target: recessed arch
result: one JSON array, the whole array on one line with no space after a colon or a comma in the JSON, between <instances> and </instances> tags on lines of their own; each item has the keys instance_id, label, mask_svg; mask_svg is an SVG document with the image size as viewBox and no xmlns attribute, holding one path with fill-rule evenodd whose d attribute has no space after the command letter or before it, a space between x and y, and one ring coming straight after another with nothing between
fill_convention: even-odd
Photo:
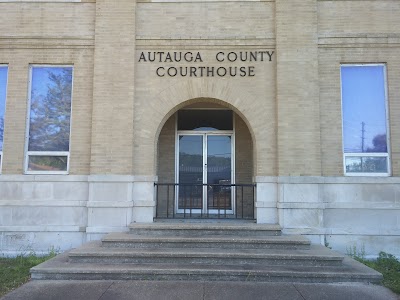
<instances>
[{"instance_id":1,"label":"recessed arch","mask_svg":"<svg viewBox=\"0 0 400 300\"><path fill-rule=\"evenodd\" d=\"M161 121L156 131L155 136L154 142L155 142L154 146L157 147L159 136L162 129L169 118L181 109L186 108L194 104L214 104L218 105L222 108L229 109L239 116L245 123L250 132L252 139L254 149L255 147L255 141L254 134L250 126L249 128L249 123L245 116L235 107L231 105L227 102L219 99L213 98L202 97L200 98L196 98L187 100L181 103L170 110ZM207 107L206 105L203 107Z\"/></svg>"},{"instance_id":2,"label":"recessed arch","mask_svg":"<svg viewBox=\"0 0 400 300\"><path fill-rule=\"evenodd\" d=\"M135 172L144 175L156 175L157 144L160 132L167 120L180 109L189 105L200 103L213 103L224 107L231 110L241 118L249 130L252 139L253 147L253 157L254 175L274 175L276 170L275 159L271 159L275 154L276 137L274 131L275 123L275 119L271 117L264 120L260 117L267 109L271 114L265 114L273 116L274 107L266 107L258 105L261 100L247 91L249 90L242 89L230 81L220 80L201 79L197 78L178 82L161 91L155 91L152 95L148 95L147 99L154 99L154 101L147 101L146 105L136 105L135 112L134 126L136 127L135 148L137 155L134 155L134 164ZM266 126L271 130L265 131ZM265 164L259 162L266 162Z\"/></svg>"},{"instance_id":3,"label":"recessed arch","mask_svg":"<svg viewBox=\"0 0 400 300\"><path fill-rule=\"evenodd\" d=\"M193 214L213 215L221 210L228 209L223 213L227 218L235 217L250 219L254 218L254 194L252 186L254 175L254 153L252 137L248 128L243 119L229 106L223 101L216 99L199 98L187 101L175 109L159 130L157 141L156 164L156 173L158 178L157 193L157 218L163 218L181 213L183 208L193 205ZM241 185L241 189L237 187L227 188L220 184L234 184ZM171 195L171 191L175 189L174 184L179 184L176 188L183 193ZM184 116L191 116L179 127L178 123ZM190 204L186 202L188 192L191 196ZM203 124L199 128L189 126ZM205 188L202 193L200 187ZM215 123L215 119L220 121Z\"/></svg>"}]
</instances>

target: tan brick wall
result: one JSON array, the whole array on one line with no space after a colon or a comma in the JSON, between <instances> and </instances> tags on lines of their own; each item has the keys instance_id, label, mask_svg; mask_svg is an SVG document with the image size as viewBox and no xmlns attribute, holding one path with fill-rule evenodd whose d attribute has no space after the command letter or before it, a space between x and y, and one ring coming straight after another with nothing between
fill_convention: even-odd
<instances>
[{"instance_id":1,"label":"tan brick wall","mask_svg":"<svg viewBox=\"0 0 400 300\"><path fill-rule=\"evenodd\" d=\"M157 173L156 165L158 134L166 120L180 108L190 103L200 102L204 96L232 109L243 119L253 139L253 175L343 175L340 97L340 63L387 63L389 100L391 148L393 175L400 176L400 141L399 106L396 100L400 96L398 48L400 41L400 30L397 25L400 6L398 1L338 1L294 0L223 2L214 1L194 2L148 2L99 0L79 3L24 2L0 4L0 63L9 64L9 76L4 148L3 174L19 174L23 172L29 64L74 64L74 72L70 174L124 174L153 175ZM275 51L272 63L256 62L256 76L251 78L160 78L154 74L159 63L138 63L140 51L200 51L205 59L204 66L249 66L253 63L215 63L214 54L219 51L254 51L259 50Z\"/></svg>"},{"instance_id":2,"label":"tan brick wall","mask_svg":"<svg viewBox=\"0 0 400 300\"><path fill-rule=\"evenodd\" d=\"M3 174L24 174L24 161L28 96L29 65L34 64L65 65L74 65L70 154L70 174L89 174L92 101L94 10L94 3L0 3L0 63L8 64L9 68L5 118Z\"/></svg>"},{"instance_id":3,"label":"tan brick wall","mask_svg":"<svg viewBox=\"0 0 400 300\"><path fill-rule=\"evenodd\" d=\"M390 149L392 165L392 176L400 176L400 170L400 105L398 100L400 96L400 59L397 54L400 49L386 47L380 48L373 46L365 46L361 48L321 48L319 52L321 119L321 123L322 155L323 175L330 176L338 176L343 175L343 159L341 98L340 77L340 63L386 63L387 69L389 124L390 132Z\"/></svg>"},{"instance_id":4,"label":"tan brick wall","mask_svg":"<svg viewBox=\"0 0 400 300\"><path fill-rule=\"evenodd\" d=\"M256 174L263 175L275 175L277 171L276 167L275 100L275 56L271 63L257 63L257 75L252 78L160 78L155 75L156 64L137 63L135 85L140 88L136 88L134 127L136 133L134 161L135 171L141 174L154 174L154 164L156 137L162 123L181 107L199 98L206 97L222 100L221 104L232 108L239 113L251 130L254 137L258 142L255 152L257 164L254 168ZM214 56L219 51L240 51L275 50L274 1L238 2L194 2L178 3L174 2L158 3L144 1L137 4L137 47L136 60L140 51L201 51L205 61L202 66L216 66ZM219 63L223 66L238 66L238 63ZM146 115L152 115L151 121L146 119ZM248 67L252 63L243 63Z\"/></svg>"},{"instance_id":5,"label":"tan brick wall","mask_svg":"<svg viewBox=\"0 0 400 300\"><path fill-rule=\"evenodd\" d=\"M235 175L236 183L241 184L247 184L253 182L253 163L254 165L253 156L253 143L251 135L244 121L235 113Z\"/></svg>"},{"instance_id":6,"label":"tan brick wall","mask_svg":"<svg viewBox=\"0 0 400 300\"><path fill-rule=\"evenodd\" d=\"M133 170L132 163L134 133L133 132L133 112L135 87L134 83L135 25L135 1L127 0L114 1L106 0L97 0L96 5L96 24L94 68L93 91L92 139L91 156L91 174L132 174Z\"/></svg>"},{"instance_id":7,"label":"tan brick wall","mask_svg":"<svg viewBox=\"0 0 400 300\"><path fill-rule=\"evenodd\" d=\"M321 175L320 157L319 110L318 69L317 26L317 0L297 0L293 1L281 0L276 0L276 19L277 81L277 94L276 98L278 123L277 127L279 175Z\"/></svg>"},{"instance_id":8,"label":"tan brick wall","mask_svg":"<svg viewBox=\"0 0 400 300\"><path fill-rule=\"evenodd\" d=\"M242 117L249 128L256 143L255 153L257 163L254 167L255 173L261 175L276 175L276 138L275 134L276 118L275 89L275 57L272 62L259 62L256 66L256 77L238 77L234 78L222 77L195 78L181 77L159 77L154 73L159 65L169 66L174 64L144 63L137 63L135 85L140 88L136 89L134 127L136 132L134 161L135 169L144 174L154 174L155 170L154 158L155 154L156 137L161 125L172 114L183 106L196 102L201 102L202 97L212 98L223 106L231 108ZM204 63L189 64L189 66L218 66L231 67L243 65L248 67L252 63L230 63L226 62L216 63L214 56L218 51L239 51L274 50L266 47L254 46L244 46L236 48L228 47L209 46L196 48L187 48L181 46L174 47L172 51L200 51L203 56ZM140 52L155 51L152 49L139 47L137 51L137 61ZM187 66L185 63L177 66Z\"/></svg>"},{"instance_id":9,"label":"tan brick wall","mask_svg":"<svg viewBox=\"0 0 400 300\"><path fill-rule=\"evenodd\" d=\"M320 36L332 35L343 36L353 36L362 35L366 33L379 34L398 34L399 30L398 23L399 23L400 5L400 1L384 0L377 1L318 1L318 28Z\"/></svg>"},{"instance_id":10,"label":"tan brick wall","mask_svg":"<svg viewBox=\"0 0 400 300\"><path fill-rule=\"evenodd\" d=\"M8 90L6 102L4 144L4 157L2 174L20 174L24 172L23 168L26 130L27 126L26 119L27 113L29 68L30 64L73 65L74 69L72 105L70 147L70 174L88 174L89 170L90 154L90 140L91 124L90 119L92 103L93 52L93 49L14 49L13 51L0 49L0 61L7 63L9 67Z\"/></svg>"},{"instance_id":11,"label":"tan brick wall","mask_svg":"<svg viewBox=\"0 0 400 300\"><path fill-rule=\"evenodd\" d=\"M157 166L157 170L158 182L163 183L175 183L175 152L176 114L172 115L164 125L160 133L158 141L158 147Z\"/></svg>"},{"instance_id":12,"label":"tan brick wall","mask_svg":"<svg viewBox=\"0 0 400 300\"><path fill-rule=\"evenodd\" d=\"M397 25L400 8L400 1L318 1L319 60L319 76L321 115L322 174L326 176L343 176L342 114L341 105L340 64L345 63L353 64L374 63L385 63L387 67L388 102L390 138L390 150L393 176L400 176L399 158L400 136L399 121L400 107L397 100L400 95L400 61L398 57L400 37L400 30Z\"/></svg>"},{"instance_id":13,"label":"tan brick wall","mask_svg":"<svg viewBox=\"0 0 400 300\"><path fill-rule=\"evenodd\" d=\"M27 39L44 38L85 39L92 38L94 34L94 3L38 3L18 2L16 3L0 3L0 36L7 37Z\"/></svg>"},{"instance_id":14,"label":"tan brick wall","mask_svg":"<svg viewBox=\"0 0 400 300\"><path fill-rule=\"evenodd\" d=\"M233 39L243 38L250 39L274 38L275 33L274 28L274 2L244 2L200 2L178 3L174 2L164 3L138 3L137 20L137 38L142 39Z\"/></svg>"}]
</instances>

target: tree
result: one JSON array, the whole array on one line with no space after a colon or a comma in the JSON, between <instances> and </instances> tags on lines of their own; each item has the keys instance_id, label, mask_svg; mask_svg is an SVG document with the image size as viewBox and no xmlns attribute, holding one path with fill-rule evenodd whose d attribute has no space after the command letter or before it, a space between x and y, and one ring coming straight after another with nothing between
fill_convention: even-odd
<instances>
[{"instance_id":1,"label":"tree","mask_svg":"<svg viewBox=\"0 0 400 300\"><path fill-rule=\"evenodd\" d=\"M367 152L382 153L388 152L387 151L387 145L386 134L377 134L373 139L372 144L373 142L373 147L367 149Z\"/></svg>"},{"instance_id":2,"label":"tree","mask_svg":"<svg viewBox=\"0 0 400 300\"><path fill-rule=\"evenodd\" d=\"M47 84L43 90L43 82L42 86L38 85L37 89L32 89L31 102L30 127L29 134L29 151L69 151L70 120L71 110L72 74L72 68L47 68L48 77Z\"/></svg>"}]
</instances>

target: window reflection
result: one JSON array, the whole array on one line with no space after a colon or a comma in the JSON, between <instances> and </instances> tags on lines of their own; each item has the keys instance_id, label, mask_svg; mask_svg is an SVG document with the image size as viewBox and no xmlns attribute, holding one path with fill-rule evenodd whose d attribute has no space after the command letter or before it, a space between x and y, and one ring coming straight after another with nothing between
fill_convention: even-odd
<instances>
[{"instance_id":1,"label":"window reflection","mask_svg":"<svg viewBox=\"0 0 400 300\"><path fill-rule=\"evenodd\" d=\"M29 139L28 151L69 151L70 118L71 110L72 72L72 67L33 67L32 71L31 96L30 116Z\"/></svg>"},{"instance_id":2,"label":"window reflection","mask_svg":"<svg viewBox=\"0 0 400 300\"><path fill-rule=\"evenodd\" d=\"M71 107L72 85L72 76L73 68L65 66L33 66L31 70L30 108L29 117L29 132L28 149L26 161L26 172L39 173L48 172L58 174L64 174L68 173L68 166L70 143L70 129Z\"/></svg>"},{"instance_id":3,"label":"window reflection","mask_svg":"<svg viewBox=\"0 0 400 300\"><path fill-rule=\"evenodd\" d=\"M67 169L67 165L68 157L66 156L29 156L28 170L33 171L66 171Z\"/></svg>"},{"instance_id":4,"label":"window reflection","mask_svg":"<svg viewBox=\"0 0 400 300\"><path fill-rule=\"evenodd\" d=\"M3 149L4 127L5 104L6 100L7 78L8 68L7 66L1 66L0 64L0 153ZM0 160L1 158L1 152L0 154Z\"/></svg>"},{"instance_id":5,"label":"window reflection","mask_svg":"<svg viewBox=\"0 0 400 300\"><path fill-rule=\"evenodd\" d=\"M364 153L371 152L378 153L387 152L386 119L384 66L342 66L341 72L342 80L343 129L344 141L344 153Z\"/></svg>"},{"instance_id":6,"label":"window reflection","mask_svg":"<svg viewBox=\"0 0 400 300\"><path fill-rule=\"evenodd\" d=\"M341 71L342 95L343 131L343 140L345 163L345 170L346 174L367 173L375 174L373 173L389 174L389 162L387 141L388 139L387 133L386 100L385 65L341 65Z\"/></svg>"},{"instance_id":7,"label":"window reflection","mask_svg":"<svg viewBox=\"0 0 400 300\"><path fill-rule=\"evenodd\" d=\"M355 173L363 173L367 172L372 173L383 173L387 172L387 157L346 157L346 172Z\"/></svg>"}]
</instances>

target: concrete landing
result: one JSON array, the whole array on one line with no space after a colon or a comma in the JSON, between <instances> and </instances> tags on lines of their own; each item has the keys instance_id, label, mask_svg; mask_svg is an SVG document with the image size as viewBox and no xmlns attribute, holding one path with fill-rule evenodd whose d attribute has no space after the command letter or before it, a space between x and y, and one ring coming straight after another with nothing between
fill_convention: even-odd
<instances>
[{"instance_id":1,"label":"concrete landing","mask_svg":"<svg viewBox=\"0 0 400 300\"><path fill-rule=\"evenodd\" d=\"M284 283L236 282L202 282L180 281L53 281L49 280L43 281L32 281L3 297L2 300L48 300L52 299L63 300L136 300L175 300L179 299L192 300L240 300L247 299L256 300L260 299L277 300L352 300L356 299L369 300L399 300L399 296L381 286L356 283L326 284Z\"/></svg>"}]
</instances>

